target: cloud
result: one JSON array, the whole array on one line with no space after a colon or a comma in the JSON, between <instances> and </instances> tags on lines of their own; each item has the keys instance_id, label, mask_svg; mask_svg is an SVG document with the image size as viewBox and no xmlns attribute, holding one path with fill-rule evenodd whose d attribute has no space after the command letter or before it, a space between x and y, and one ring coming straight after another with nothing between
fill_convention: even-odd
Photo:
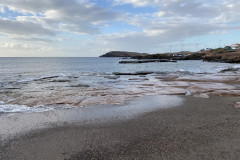
<instances>
[{"instance_id":1,"label":"cloud","mask_svg":"<svg viewBox=\"0 0 240 160\"><path fill-rule=\"evenodd\" d=\"M47 0L43 1L29 0L2 0L0 3L0 11L3 15L0 19L0 32L6 35L3 39L9 44L4 47L34 50L33 48L52 48L52 51L58 51L61 45L62 53L66 51L67 55L71 52L78 53L86 53L86 56L100 54L110 50L126 50L144 52L157 52L163 45L167 46L171 43L180 43L185 40L203 36L209 36L219 35L240 29L240 1L238 0L143 0L111 0L114 4L103 5L110 1L82 0ZM130 4L134 6L134 11L130 9L124 4ZM121 33L124 29L127 33ZM63 41L57 39L68 39ZM27 47L23 45L28 43Z\"/></svg>"},{"instance_id":2,"label":"cloud","mask_svg":"<svg viewBox=\"0 0 240 160\"><path fill-rule=\"evenodd\" d=\"M5 8L4 7L0 5L0 13L5 13Z\"/></svg>"},{"instance_id":3,"label":"cloud","mask_svg":"<svg viewBox=\"0 0 240 160\"><path fill-rule=\"evenodd\" d=\"M115 5L116 5L131 4L135 6L136 7L141 7L146 6L152 4L156 4L160 2L160 0L114 0Z\"/></svg>"},{"instance_id":4,"label":"cloud","mask_svg":"<svg viewBox=\"0 0 240 160\"><path fill-rule=\"evenodd\" d=\"M25 35L44 36L53 36L55 35L54 31L53 31L49 29L44 28L40 25L32 22L18 21L16 21L8 19L0 19L0 32L3 33L17 35Z\"/></svg>"},{"instance_id":5,"label":"cloud","mask_svg":"<svg viewBox=\"0 0 240 160\"><path fill-rule=\"evenodd\" d=\"M122 34L114 34L106 36L99 36L97 39L98 42L101 42L102 46L103 49L104 45L106 47L112 46L114 48L126 50L138 51L140 52L144 51L148 52L155 51L155 48L159 48L160 47L164 44L175 42L179 42L184 40L187 38L189 38L203 35L210 34L216 31L221 31L227 29L227 26L219 26L211 25L203 23L194 23L196 24L191 23L185 24L187 23L183 23L181 24L173 24L165 26L151 25L146 28L145 29L143 33L134 32L130 33Z\"/></svg>"},{"instance_id":6,"label":"cloud","mask_svg":"<svg viewBox=\"0 0 240 160\"><path fill-rule=\"evenodd\" d=\"M96 34L100 33L99 27L103 24L109 22L107 21L116 20L122 16L120 13L110 11L109 9L98 7L93 4L89 2L72 0L53 0L43 1L27 0L29 1L23 0L8 0L6 1L0 2L0 4L6 6L11 10L25 14L29 13L33 16L18 16L17 19L24 21L30 21L40 25L46 28L50 28L59 31L66 31L73 32L81 34Z\"/></svg>"},{"instance_id":7,"label":"cloud","mask_svg":"<svg viewBox=\"0 0 240 160\"><path fill-rule=\"evenodd\" d=\"M199 18L199 20L211 19L212 20L221 20L225 22L236 21L240 22L239 21L240 17L239 19L240 11L239 13L240 2L237 0L210 0L212 1L206 0L154 0L114 0L116 6L117 5L132 4L133 6L138 7L143 7L150 6L156 9L159 9L158 16L161 17L169 18L174 17L192 17Z\"/></svg>"},{"instance_id":8,"label":"cloud","mask_svg":"<svg viewBox=\"0 0 240 160\"><path fill-rule=\"evenodd\" d=\"M208 35L221 34L240 29L240 12L238 11L240 6L240 2L237 0L210 0L212 1L204 0L135 0L115 0L115 4L118 5L131 4L136 7L143 7L150 6L154 8L159 10L159 11L150 15L148 14L133 14L128 20L130 24L135 25L142 28L142 32L138 33L119 35L115 34L105 39L112 43L116 41L117 44L121 44L123 47L130 43L130 48L134 49L145 48L149 47L150 48L158 47L160 45L173 42L182 41L186 39Z\"/></svg>"}]
</instances>

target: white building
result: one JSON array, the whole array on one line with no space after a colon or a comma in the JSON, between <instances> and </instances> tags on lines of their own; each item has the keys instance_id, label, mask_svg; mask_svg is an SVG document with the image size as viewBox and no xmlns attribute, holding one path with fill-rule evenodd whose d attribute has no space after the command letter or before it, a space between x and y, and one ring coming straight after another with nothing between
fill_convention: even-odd
<instances>
[{"instance_id":1,"label":"white building","mask_svg":"<svg viewBox=\"0 0 240 160\"><path fill-rule=\"evenodd\" d=\"M232 49L240 49L240 44L234 44L230 46Z\"/></svg>"}]
</instances>

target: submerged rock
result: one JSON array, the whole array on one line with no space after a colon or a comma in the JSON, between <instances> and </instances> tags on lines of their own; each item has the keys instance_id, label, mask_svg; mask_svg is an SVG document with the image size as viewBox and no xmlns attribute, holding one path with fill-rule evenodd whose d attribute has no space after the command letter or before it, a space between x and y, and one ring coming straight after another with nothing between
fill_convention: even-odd
<instances>
[{"instance_id":1,"label":"submerged rock","mask_svg":"<svg viewBox=\"0 0 240 160\"><path fill-rule=\"evenodd\" d=\"M83 84L78 84L76 85L72 85L68 87L89 87L89 85Z\"/></svg>"},{"instance_id":2,"label":"submerged rock","mask_svg":"<svg viewBox=\"0 0 240 160\"><path fill-rule=\"evenodd\" d=\"M240 68L230 68L222 70L221 69L220 73L229 72L240 72Z\"/></svg>"},{"instance_id":3,"label":"submerged rock","mask_svg":"<svg viewBox=\"0 0 240 160\"><path fill-rule=\"evenodd\" d=\"M140 72L130 73L125 73L117 72L113 72L114 75L145 75L152 74L155 72L143 71L138 71Z\"/></svg>"},{"instance_id":4,"label":"submerged rock","mask_svg":"<svg viewBox=\"0 0 240 160\"><path fill-rule=\"evenodd\" d=\"M150 79L146 78L129 78L128 80L132 81L137 80L142 81L146 81Z\"/></svg>"},{"instance_id":5,"label":"submerged rock","mask_svg":"<svg viewBox=\"0 0 240 160\"><path fill-rule=\"evenodd\" d=\"M4 88L6 89L13 90L20 89L22 88L16 87L6 87L8 88Z\"/></svg>"},{"instance_id":6,"label":"submerged rock","mask_svg":"<svg viewBox=\"0 0 240 160\"><path fill-rule=\"evenodd\" d=\"M58 78L60 76L49 76L45 77L42 77L41 80L47 79Z\"/></svg>"},{"instance_id":7,"label":"submerged rock","mask_svg":"<svg viewBox=\"0 0 240 160\"><path fill-rule=\"evenodd\" d=\"M72 80L64 79L59 79L57 80L53 80L49 82L70 82Z\"/></svg>"},{"instance_id":8,"label":"submerged rock","mask_svg":"<svg viewBox=\"0 0 240 160\"><path fill-rule=\"evenodd\" d=\"M111 79L117 79L121 77L119 76L115 75L117 76L104 76L104 78Z\"/></svg>"}]
</instances>

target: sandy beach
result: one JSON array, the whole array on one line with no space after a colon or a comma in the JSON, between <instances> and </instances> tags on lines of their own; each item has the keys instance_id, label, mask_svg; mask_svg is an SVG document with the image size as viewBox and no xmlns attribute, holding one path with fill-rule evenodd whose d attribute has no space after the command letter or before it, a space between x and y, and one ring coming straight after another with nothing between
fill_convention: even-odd
<instances>
[{"instance_id":1,"label":"sandy beach","mask_svg":"<svg viewBox=\"0 0 240 160\"><path fill-rule=\"evenodd\" d=\"M0 160L240 160L240 11L240 0L97 0L0 0Z\"/></svg>"},{"instance_id":2,"label":"sandy beach","mask_svg":"<svg viewBox=\"0 0 240 160\"><path fill-rule=\"evenodd\" d=\"M240 110L235 108L234 104L240 101L239 97L229 97L211 96L209 99L197 98L189 96L181 96L185 101L177 107L153 110L129 119L116 121L109 121L102 123L64 123L60 126L53 125L49 128L45 129L34 130L8 141L1 145L0 159L4 160L15 159L17 160L30 159L40 160L45 159L69 159L73 160L92 159L192 159L240 159L240 141L239 137L240 129L240 120L239 116ZM43 112L38 114L47 114Z\"/></svg>"}]
</instances>

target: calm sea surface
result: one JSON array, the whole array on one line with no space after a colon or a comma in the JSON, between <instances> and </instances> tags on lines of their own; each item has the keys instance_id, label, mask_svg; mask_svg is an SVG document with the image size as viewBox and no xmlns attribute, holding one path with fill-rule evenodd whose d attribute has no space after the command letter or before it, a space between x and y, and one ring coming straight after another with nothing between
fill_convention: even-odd
<instances>
[{"instance_id":1,"label":"calm sea surface","mask_svg":"<svg viewBox=\"0 0 240 160\"><path fill-rule=\"evenodd\" d=\"M63 75L77 74L80 75L92 75L111 74L114 72L129 72L146 71L167 72L171 72L184 71L196 73L215 73L220 71L223 69L233 67L240 67L240 64L215 63L204 62L200 61L179 61L176 63L156 63L134 64L118 64L119 58L0 58L0 82L23 80L34 78L37 78L42 76Z\"/></svg>"}]
</instances>

